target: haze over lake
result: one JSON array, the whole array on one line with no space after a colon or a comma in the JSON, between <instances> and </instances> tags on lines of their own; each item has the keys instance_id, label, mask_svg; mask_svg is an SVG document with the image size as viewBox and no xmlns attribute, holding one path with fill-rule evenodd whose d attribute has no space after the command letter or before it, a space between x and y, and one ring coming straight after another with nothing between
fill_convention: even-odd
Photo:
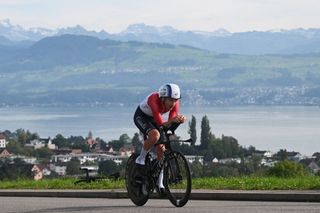
<instances>
[{"instance_id":1,"label":"haze over lake","mask_svg":"<svg viewBox=\"0 0 320 213\"><path fill-rule=\"evenodd\" d=\"M320 107L301 107L286 106L276 107L272 106L263 107L252 106L248 107L182 107L181 113L186 115L190 119L193 114L197 120L197 129L198 139L197 144L200 140L200 132L201 120L204 115L208 116L212 132L219 138L221 135L232 136L238 139L239 144L247 147L251 145L260 150L268 150L276 152L280 149L287 149L287 151L296 151L306 155L311 155L315 152L320 152ZM107 141L113 139L118 139L121 134L126 133L131 137L137 130L133 123L132 117L136 107L16 107L10 108L2 107L0 110L0 131L8 130L13 131L20 128L33 132L37 132L41 137L49 137L53 138L60 133L66 137L80 135L86 137L91 130L94 137L99 137ZM187 133L188 128L188 124L184 124L177 132L178 135L185 138L190 137Z\"/></svg>"}]
</instances>

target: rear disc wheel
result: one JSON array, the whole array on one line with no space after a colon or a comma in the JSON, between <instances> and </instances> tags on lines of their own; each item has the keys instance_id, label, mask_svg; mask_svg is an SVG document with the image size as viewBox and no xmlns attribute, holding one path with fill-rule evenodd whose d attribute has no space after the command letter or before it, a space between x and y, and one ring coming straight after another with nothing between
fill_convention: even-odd
<instances>
[{"instance_id":1,"label":"rear disc wheel","mask_svg":"<svg viewBox=\"0 0 320 213\"><path fill-rule=\"evenodd\" d=\"M135 161L136 159L139 155L137 153L133 153L128 160L126 167L126 171L125 176L127 192L129 197L134 204L138 206L142 206L148 201L150 192L147 186L143 181L141 182L137 181L135 177L139 176L138 175Z\"/></svg>"}]
</instances>

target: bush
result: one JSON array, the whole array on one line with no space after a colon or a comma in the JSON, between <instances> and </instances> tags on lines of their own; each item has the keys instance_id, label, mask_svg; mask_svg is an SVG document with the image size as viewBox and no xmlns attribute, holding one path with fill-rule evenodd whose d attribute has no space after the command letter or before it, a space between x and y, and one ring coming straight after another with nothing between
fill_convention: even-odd
<instances>
[{"instance_id":1,"label":"bush","mask_svg":"<svg viewBox=\"0 0 320 213\"><path fill-rule=\"evenodd\" d=\"M120 171L120 168L114 161L110 160L105 160L107 161L103 161L99 162L99 168L98 173L102 175L106 175L107 176L112 175Z\"/></svg>"},{"instance_id":2,"label":"bush","mask_svg":"<svg viewBox=\"0 0 320 213\"><path fill-rule=\"evenodd\" d=\"M270 176L283 177L285 178L290 177L295 177L304 176L308 174L307 170L304 168L302 164L301 164L286 160L285 160L278 163L276 163L274 167L269 169L268 173Z\"/></svg>"}]
</instances>

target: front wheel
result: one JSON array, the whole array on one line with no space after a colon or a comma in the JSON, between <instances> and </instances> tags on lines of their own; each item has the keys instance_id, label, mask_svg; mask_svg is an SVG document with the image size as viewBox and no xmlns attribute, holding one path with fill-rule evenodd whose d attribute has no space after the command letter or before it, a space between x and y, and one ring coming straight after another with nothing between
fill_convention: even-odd
<instances>
[{"instance_id":1,"label":"front wheel","mask_svg":"<svg viewBox=\"0 0 320 213\"><path fill-rule=\"evenodd\" d=\"M128 194L129 197L134 204L138 206L142 206L148 201L149 197L149 190L147 189L143 189L143 187L146 187L145 183L137 183L137 182L135 178L137 175L138 169L137 171L135 160L140 155L135 153L130 156L130 157L127 162L126 169L125 178L126 182L126 186ZM143 191L147 191L147 193L143 193Z\"/></svg>"},{"instance_id":2,"label":"front wheel","mask_svg":"<svg viewBox=\"0 0 320 213\"><path fill-rule=\"evenodd\" d=\"M188 163L186 159L182 153L176 151L172 151L167 157L166 155L164 170L164 184L167 195L170 201L173 205L177 207L181 207L185 205L188 201L191 193L191 186L192 188L190 169Z\"/></svg>"}]
</instances>

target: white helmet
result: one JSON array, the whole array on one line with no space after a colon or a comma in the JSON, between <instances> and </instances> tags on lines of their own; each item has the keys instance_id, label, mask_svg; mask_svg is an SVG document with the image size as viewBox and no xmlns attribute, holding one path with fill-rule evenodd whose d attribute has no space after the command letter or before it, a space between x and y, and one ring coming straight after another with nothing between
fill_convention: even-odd
<instances>
[{"instance_id":1,"label":"white helmet","mask_svg":"<svg viewBox=\"0 0 320 213\"><path fill-rule=\"evenodd\" d=\"M168 84L162 85L159 89L159 97L162 98L167 98L180 99L181 97L180 90L179 86L175 84L170 83Z\"/></svg>"}]
</instances>

